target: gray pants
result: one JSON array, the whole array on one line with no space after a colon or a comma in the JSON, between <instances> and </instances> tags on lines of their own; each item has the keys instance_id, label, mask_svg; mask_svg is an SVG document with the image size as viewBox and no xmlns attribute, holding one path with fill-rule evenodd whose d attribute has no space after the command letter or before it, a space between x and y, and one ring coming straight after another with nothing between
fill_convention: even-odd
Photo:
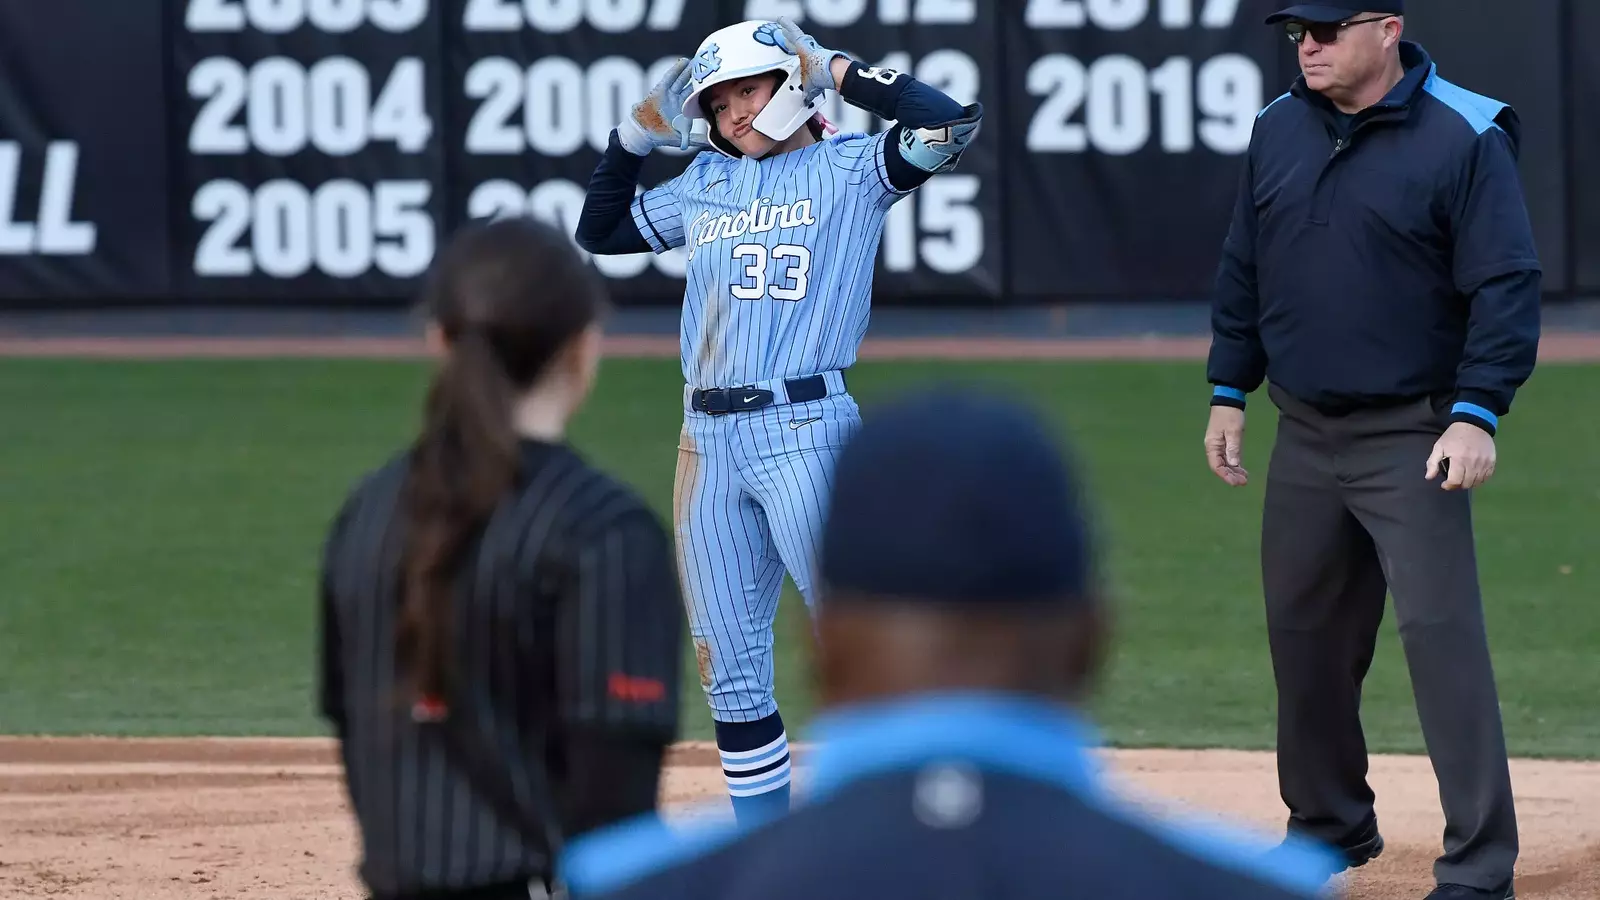
<instances>
[{"instance_id":1,"label":"gray pants","mask_svg":"<svg viewBox=\"0 0 1600 900\"><path fill-rule=\"evenodd\" d=\"M1434 865L1435 880L1489 889L1509 881L1518 852L1518 836L1502 725L1479 592L1468 492L1446 491L1424 477L1430 449L1447 424L1446 398L1329 417L1269 386L1280 416L1265 492L1261 553L1269 639L1278 696L1278 761L1281 795L1290 810L1289 829L1347 847L1371 835L1375 822L1365 741L1359 715L1362 682L1370 665L1387 592L1391 592L1422 731L1437 779L1445 822L1442 854Z\"/></svg>"}]
</instances>

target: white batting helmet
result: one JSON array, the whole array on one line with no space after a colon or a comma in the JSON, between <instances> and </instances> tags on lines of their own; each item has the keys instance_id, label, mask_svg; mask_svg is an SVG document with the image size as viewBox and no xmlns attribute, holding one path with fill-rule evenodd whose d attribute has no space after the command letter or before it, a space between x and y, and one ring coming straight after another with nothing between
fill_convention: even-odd
<instances>
[{"instance_id":1,"label":"white batting helmet","mask_svg":"<svg viewBox=\"0 0 1600 900\"><path fill-rule=\"evenodd\" d=\"M823 98L821 93L807 101L799 58L780 48L781 29L774 21L749 20L714 31L702 41L690 63L693 88L683 104L682 113L692 118L703 118L713 125L709 137L712 144L725 155L736 158L744 155L715 128L715 116L702 107L700 99L703 92L715 84L768 72L781 72L786 76L767 104L752 122L753 129L776 141L784 140L819 113Z\"/></svg>"}]
</instances>

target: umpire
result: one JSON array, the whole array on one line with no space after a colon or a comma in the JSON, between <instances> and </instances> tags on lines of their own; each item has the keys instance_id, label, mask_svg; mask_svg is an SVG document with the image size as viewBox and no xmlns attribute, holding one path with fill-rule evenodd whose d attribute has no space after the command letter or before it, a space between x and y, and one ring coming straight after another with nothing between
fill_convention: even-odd
<instances>
[{"instance_id":1,"label":"umpire","mask_svg":"<svg viewBox=\"0 0 1600 900\"><path fill-rule=\"evenodd\" d=\"M589 393L598 359L604 286L562 232L530 221L506 220L467 228L442 252L426 297L430 340L441 355L416 441L360 482L344 501L327 538L322 573L321 709L336 730L363 849L359 875L378 900L522 900L557 892L551 865L568 837L655 808L663 752L676 733L683 625L669 536L646 506L625 487L591 467L565 443L565 425Z\"/></svg>"},{"instance_id":2,"label":"umpire","mask_svg":"<svg viewBox=\"0 0 1600 900\"><path fill-rule=\"evenodd\" d=\"M562 869L575 897L605 896L621 900L782 900L955 897L1007 900L1312 897L1332 856L1311 842L1293 842L1280 855L1252 851L1250 842L1147 818L1119 802L1101 781L1088 727L1078 714L1106 648L1107 618L1094 577L1090 539L1072 474L1040 422L1002 397L943 388L879 410L840 455L821 547L817 674L824 711L812 730L819 744L797 809L761 824L738 823L676 833L650 818L603 832L570 847Z\"/></svg>"},{"instance_id":3,"label":"umpire","mask_svg":"<svg viewBox=\"0 0 1600 900\"><path fill-rule=\"evenodd\" d=\"M1248 482L1241 460L1245 397L1265 380L1280 414L1266 487L1261 537L1261 563L1270 646L1278 692L1278 766L1290 829L1342 847L1346 866L1359 866L1382 851L1359 711L1362 682L1370 663L1387 593L1391 591L1424 737L1438 778L1445 824L1433 899L1510 898L1518 838L1505 744L1477 577L1469 492L1494 474L1496 430L1535 364L1540 325L1540 269L1516 168L1520 121L1511 107L1444 81L1422 46L1404 40L1401 0L1374 0L1363 9L1336 4L1295 5L1269 16L1297 45L1301 71L1291 90L1262 110L1254 130L1218 276L1207 379L1214 385L1205 444L1210 468L1230 486Z\"/></svg>"}]
</instances>

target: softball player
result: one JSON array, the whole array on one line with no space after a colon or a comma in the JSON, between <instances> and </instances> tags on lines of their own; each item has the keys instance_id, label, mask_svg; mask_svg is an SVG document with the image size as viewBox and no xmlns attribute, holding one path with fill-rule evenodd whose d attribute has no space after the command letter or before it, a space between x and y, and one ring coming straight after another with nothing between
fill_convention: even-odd
<instances>
[{"instance_id":1,"label":"softball player","mask_svg":"<svg viewBox=\"0 0 1600 900\"><path fill-rule=\"evenodd\" d=\"M844 378L867 328L876 252L886 214L895 202L939 172L950 171L979 129L982 106L962 104L901 72L860 63L821 45L788 20L743 22L710 33L692 59L681 59L616 128L593 176L575 239L591 253L620 254L687 248L686 292L680 326L685 411L675 484L676 544L689 621L735 814L742 820L788 809L790 767L786 733L774 699L773 626L785 569L810 606L813 602L813 562L836 455L861 423ZM881 134L836 134L819 112L826 90L895 124ZM704 148L678 177L639 194L636 181L646 155L663 146ZM700 118L707 124L703 134L690 128Z\"/></svg>"}]
</instances>

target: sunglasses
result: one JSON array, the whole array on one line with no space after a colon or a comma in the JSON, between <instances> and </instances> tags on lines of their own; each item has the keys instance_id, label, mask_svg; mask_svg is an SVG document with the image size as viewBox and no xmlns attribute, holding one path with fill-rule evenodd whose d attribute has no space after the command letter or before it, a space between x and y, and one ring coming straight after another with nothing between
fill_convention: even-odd
<instances>
[{"instance_id":1,"label":"sunglasses","mask_svg":"<svg viewBox=\"0 0 1600 900\"><path fill-rule=\"evenodd\" d=\"M1311 23L1292 21L1285 23L1285 29L1289 40L1298 45L1302 43L1308 33L1319 44L1333 44L1338 40L1343 29L1356 25L1383 21L1394 16L1380 16L1373 18L1352 20L1334 23Z\"/></svg>"}]
</instances>

